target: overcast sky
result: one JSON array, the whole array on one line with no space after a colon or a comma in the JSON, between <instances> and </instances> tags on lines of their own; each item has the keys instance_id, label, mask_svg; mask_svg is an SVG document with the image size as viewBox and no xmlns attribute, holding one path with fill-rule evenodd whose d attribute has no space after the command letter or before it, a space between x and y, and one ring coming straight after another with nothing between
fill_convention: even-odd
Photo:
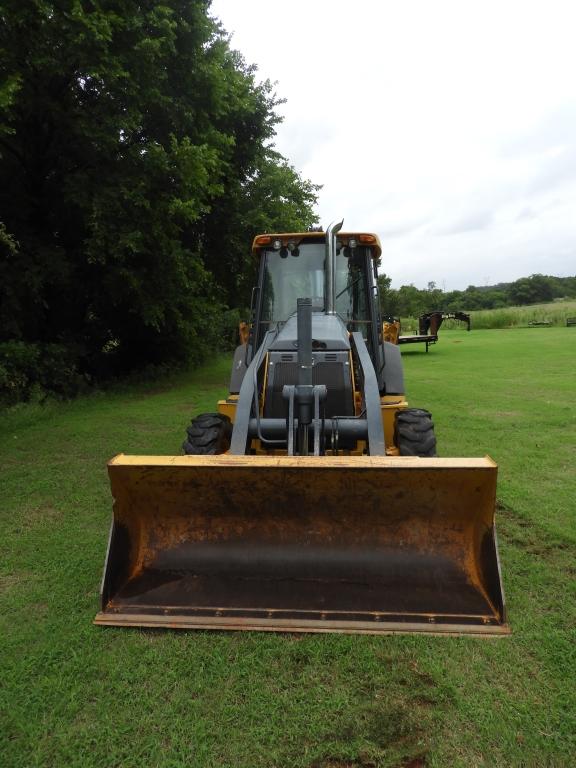
<instances>
[{"instance_id":1,"label":"overcast sky","mask_svg":"<svg viewBox=\"0 0 576 768\"><path fill-rule=\"evenodd\" d=\"M332 0L212 0L212 14L219 18L248 63L257 64L259 79L276 81L277 95L288 100L279 110L285 120L278 130L276 147L308 179L323 186L317 206L322 225L344 216L346 230L377 231L383 242L382 270L392 276L394 288L408 282L424 288L431 279L447 290L512 280L537 272L564 276L576 274L576 1L486 0Z\"/></svg>"}]
</instances>

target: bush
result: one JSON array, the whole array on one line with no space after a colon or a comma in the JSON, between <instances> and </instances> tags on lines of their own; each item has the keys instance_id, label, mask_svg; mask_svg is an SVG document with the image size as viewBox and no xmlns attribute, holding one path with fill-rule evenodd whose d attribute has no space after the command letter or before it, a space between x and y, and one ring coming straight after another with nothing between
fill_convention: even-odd
<instances>
[{"instance_id":1,"label":"bush","mask_svg":"<svg viewBox=\"0 0 576 768\"><path fill-rule=\"evenodd\" d=\"M125 352L120 344L109 343L109 350L105 347L99 356L91 354L79 345L14 341L0 342L0 406L8 406L32 400L43 400L49 396L64 399L73 398L93 383L100 385L120 380L135 381L157 380L178 370L196 366L212 355L233 350L239 343L239 321L248 319L249 312L237 309L223 310L221 305L206 306L203 316L190 328L187 337L175 336L169 356L165 348L159 354L151 342L148 350L150 361L144 366L128 368L121 367Z\"/></svg>"},{"instance_id":2,"label":"bush","mask_svg":"<svg viewBox=\"0 0 576 768\"><path fill-rule=\"evenodd\" d=\"M79 349L59 344L50 344L28 343L20 341L0 342L0 404L11 405L21 401L28 401L37 397L41 398L51 395L62 398L73 397L86 387L88 381L87 376L80 373L78 367Z\"/></svg>"},{"instance_id":3,"label":"bush","mask_svg":"<svg viewBox=\"0 0 576 768\"><path fill-rule=\"evenodd\" d=\"M14 341L0 344L0 401L4 404L13 404L22 400L28 400L34 383L37 379L38 365L40 354L37 345Z\"/></svg>"}]
</instances>

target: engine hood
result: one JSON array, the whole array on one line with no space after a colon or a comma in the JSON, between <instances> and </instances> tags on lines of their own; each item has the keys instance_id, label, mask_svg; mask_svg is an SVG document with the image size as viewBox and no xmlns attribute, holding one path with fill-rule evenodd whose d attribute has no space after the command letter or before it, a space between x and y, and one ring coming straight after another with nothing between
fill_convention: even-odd
<instances>
[{"instance_id":1,"label":"engine hood","mask_svg":"<svg viewBox=\"0 0 576 768\"><path fill-rule=\"evenodd\" d=\"M350 350L350 345L348 331L340 317L336 315L328 315L318 312L312 312L312 335L314 351L318 350L339 351ZM297 349L297 316L295 312L285 323L269 348L270 351L288 351L292 352Z\"/></svg>"}]
</instances>

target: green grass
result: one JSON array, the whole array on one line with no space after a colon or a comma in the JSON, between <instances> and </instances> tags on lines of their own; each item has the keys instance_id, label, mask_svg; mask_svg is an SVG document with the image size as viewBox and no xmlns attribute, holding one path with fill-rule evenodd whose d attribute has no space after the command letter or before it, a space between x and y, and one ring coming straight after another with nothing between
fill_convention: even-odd
<instances>
[{"instance_id":1,"label":"green grass","mask_svg":"<svg viewBox=\"0 0 576 768\"><path fill-rule=\"evenodd\" d=\"M229 362L222 359L189 376L60 405L20 407L0 416L0 553L0 765L6 768L41 766L150 766L343 768L347 766L573 766L576 746L576 639L575 576L576 528L574 517L576 440L575 329L559 328L446 333L427 355L418 346L402 348L410 404L433 411L442 456L492 454L500 466L498 527L504 580L513 635L505 640L408 636L378 637L122 630L93 627L110 517L110 498L104 462L115 453L178 453L184 426L192 414L213 409L215 399L226 391Z\"/></svg>"},{"instance_id":2,"label":"green grass","mask_svg":"<svg viewBox=\"0 0 576 768\"><path fill-rule=\"evenodd\" d=\"M553 302L521 306L507 307L496 309L471 311L471 326L473 330L488 329L497 329L521 327L527 327L530 322L548 322L553 326L566 327L566 321L568 317L576 317L576 300L558 300ZM409 317L402 320L402 327L403 333L418 332L418 319L413 317ZM462 330L464 326L461 322L453 320L444 320L440 330L440 335L446 330Z\"/></svg>"},{"instance_id":3,"label":"green grass","mask_svg":"<svg viewBox=\"0 0 576 768\"><path fill-rule=\"evenodd\" d=\"M472 329L488 329L526 326L531 322L548 322L553 326L566 327L566 318L576 316L576 300L566 300L546 303L489 310L481 310L471 312Z\"/></svg>"}]
</instances>

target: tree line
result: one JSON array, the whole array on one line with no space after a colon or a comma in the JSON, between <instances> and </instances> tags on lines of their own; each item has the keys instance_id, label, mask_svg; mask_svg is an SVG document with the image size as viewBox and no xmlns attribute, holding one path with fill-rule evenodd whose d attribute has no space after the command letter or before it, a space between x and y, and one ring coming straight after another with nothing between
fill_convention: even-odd
<instances>
[{"instance_id":1,"label":"tree line","mask_svg":"<svg viewBox=\"0 0 576 768\"><path fill-rule=\"evenodd\" d=\"M576 298L576 277L558 277L536 274L521 278L513 282L481 287L471 285L462 291L444 291L433 282L429 282L426 289L419 289L412 285L403 285L398 290L391 287L392 279L385 274L378 277L379 292L382 311L386 316L401 317L416 317L423 313L436 310L449 311L468 311L499 308L549 302L559 298Z\"/></svg>"},{"instance_id":2,"label":"tree line","mask_svg":"<svg viewBox=\"0 0 576 768\"><path fill-rule=\"evenodd\" d=\"M8 401L27 396L32 385L71 395L86 382L100 381L151 365L162 366L193 362L222 343L228 309L248 304L255 271L248 245L256 232L301 230L318 223L314 210L319 187L304 178L272 147L280 102L270 81L258 82L256 70L230 47L227 33L209 13L210 0L108 0L99 4L82 0L3 0L0 17L0 391Z\"/></svg>"},{"instance_id":3,"label":"tree line","mask_svg":"<svg viewBox=\"0 0 576 768\"><path fill-rule=\"evenodd\" d=\"M107 0L98 3L87 0L4 0L0 9L0 402L15 402L46 391L69 396L92 384L139 371L194 363L234 338L239 307L248 307L256 269L248 247L255 233L270 231L303 231L318 223L314 210L320 187L303 177L273 147L280 100L269 81L258 81L256 70L231 48L226 31L210 14L210 0ZM444 293L432 283L423 292L410 285L394 290L385 274L380 280L383 309L388 314L412 315L432 309L473 309L576 295L575 284L537 275L509 285Z\"/></svg>"}]
</instances>

